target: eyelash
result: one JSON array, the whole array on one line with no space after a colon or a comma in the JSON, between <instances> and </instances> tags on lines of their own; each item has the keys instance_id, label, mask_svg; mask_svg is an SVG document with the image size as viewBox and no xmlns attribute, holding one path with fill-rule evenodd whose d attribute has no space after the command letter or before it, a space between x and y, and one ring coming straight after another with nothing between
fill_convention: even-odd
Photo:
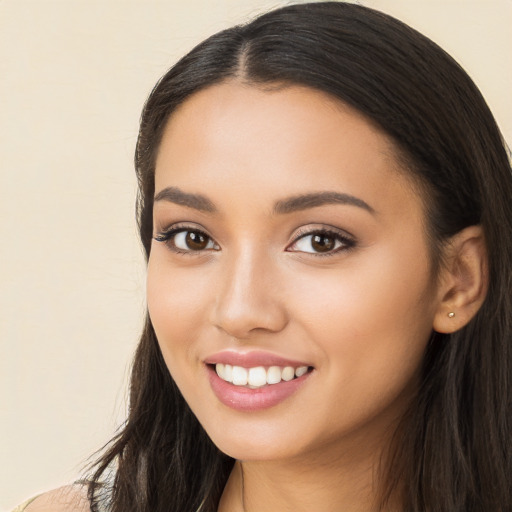
<instances>
[{"instance_id":1,"label":"eyelash","mask_svg":"<svg viewBox=\"0 0 512 512\"><path fill-rule=\"evenodd\" d=\"M335 255L339 252L353 249L356 245L356 241L351 237L346 234L336 230L321 228L320 229L304 230L298 232L291 244L287 245L286 252L299 252L312 255L316 257L326 257ZM220 250L216 248L193 250L195 249L184 250L179 248L175 245L174 238L177 234L189 232L197 234L218 246L214 240L210 236L200 229L189 226L180 226L178 225L161 232L154 236L155 241L165 243L173 252L190 256L199 254L210 250ZM329 250L324 253L312 251L294 251L289 249L307 237L312 237L316 235L334 239L334 244L339 243L340 245L332 250Z\"/></svg>"},{"instance_id":2,"label":"eyelash","mask_svg":"<svg viewBox=\"0 0 512 512\"><path fill-rule=\"evenodd\" d=\"M196 250L191 249L185 250L178 248L175 244L174 237L181 233L194 233L206 238L209 242L214 240L202 230L191 226L183 226L177 225L157 234L154 238L156 241L165 243L172 251L178 254L189 255L196 255L210 249Z\"/></svg>"},{"instance_id":3,"label":"eyelash","mask_svg":"<svg viewBox=\"0 0 512 512\"><path fill-rule=\"evenodd\" d=\"M321 228L317 229L309 229L299 230L291 244L287 247L287 251L292 252L296 252L288 250L302 240L308 237L313 237L317 235L324 237L333 238L336 244L338 242L340 243L339 247L333 249L325 252L317 252L295 251L310 254L316 257L326 257L333 256L342 251L347 251L353 249L356 245L355 239L343 232L337 230L325 228Z\"/></svg>"}]
</instances>

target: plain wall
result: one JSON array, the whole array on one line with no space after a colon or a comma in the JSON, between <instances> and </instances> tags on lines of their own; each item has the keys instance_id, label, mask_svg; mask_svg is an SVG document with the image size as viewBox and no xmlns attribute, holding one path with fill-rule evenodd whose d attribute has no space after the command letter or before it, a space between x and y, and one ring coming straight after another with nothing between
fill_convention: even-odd
<instances>
[{"instance_id":1,"label":"plain wall","mask_svg":"<svg viewBox=\"0 0 512 512\"><path fill-rule=\"evenodd\" d=\"M144 264L134 222L135 181L132 160L141 107L154 83L175 60L211 33L286 2L247 0L118 1L114 0L2 0L0 8L0 510L8 510L27 497L73 480L88 456L107 441L124 417L128 369L144 316ZM483 92L509 143L512 139L511 1L368 0L360 3L378 8L411 24L440 44L462 64Z\"/></svg>"}]
</instances>

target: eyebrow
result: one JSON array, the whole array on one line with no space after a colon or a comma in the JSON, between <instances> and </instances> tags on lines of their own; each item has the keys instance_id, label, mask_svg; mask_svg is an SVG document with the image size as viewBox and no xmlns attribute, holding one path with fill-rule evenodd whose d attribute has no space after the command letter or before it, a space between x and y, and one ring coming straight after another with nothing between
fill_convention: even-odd
<instances>
[{"instance_id":1,"label":"eyebrow","mask_svg":"<svg viewBox=\"0 0 512 512\"><path fill-rule=\"evenodd\" d=\"M354 196L348 194L331 191L325 191L313 193L303 194L277 201L274 206L273 211L274 214L287 214L316 207L332 204L338 204L355 206L363 209L373 214L375 210L363 200ZM211 200L202 195L185 192L176 187L167 187L158 192L154 197L154 201L166 201L191 208L208 213L217 213L218 210Z\"/></svg>"},{"instance_id":2,"label":"eyebrow","mask_svg":"<svg viewBox=\"0 0 512 512\"><path fill-rule=\"evenodd\" d=\"M208 213L216 213L217 209L213 203L205 196L198 194L187 193L176 187L167 187L158 192L154 198L154 202L161 201L166 201L191 208Z\"/></svg>"},{"instance_id":3,"label":"eyebrow","mask_svg":"<svg viewBox=\"0 0 512 512\"><path fill-rule=\"evenodd\" d=\"M286 214L315 207L333 204L338 204L356 206L374 214L375 210L363 200L348 194L329 191L322 192L303 194L282 200L278 201L274 206L274 213L279 214Z\"/></svg>"}]
</instances>

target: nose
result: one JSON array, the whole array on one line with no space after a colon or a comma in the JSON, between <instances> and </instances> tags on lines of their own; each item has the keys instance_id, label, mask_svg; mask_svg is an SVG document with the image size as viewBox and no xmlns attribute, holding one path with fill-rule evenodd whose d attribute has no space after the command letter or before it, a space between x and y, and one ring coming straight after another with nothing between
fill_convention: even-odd
<instances>
[{"instance_id":1,"label":"nose","mask_svg":"<svg viewBox=\"0 0 512 512\"><path fill-rule=\"evenodd\" d=\"M275 264L268 258L246 251L245 254L239 254L230 261L225 261L220 284L214 305L212 323L227 334L240 340L246 340L258 332L276 333L282 330L288 322L288 318L283 298L282 288L276 278L277 274Z\"/></svg>"}]
</instances>

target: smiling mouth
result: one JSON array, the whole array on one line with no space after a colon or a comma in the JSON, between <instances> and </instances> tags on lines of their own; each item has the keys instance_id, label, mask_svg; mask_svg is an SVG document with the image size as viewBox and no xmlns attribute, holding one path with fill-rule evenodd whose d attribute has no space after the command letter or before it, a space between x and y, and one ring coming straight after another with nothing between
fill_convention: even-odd
<instances>
[{"instance_id":1,"label":"smiling mouth","mask_svg":"<svg viewBox=\"0 0 512 512\"><path fill-rule=\"evenodd\" d=\"M277 384L283 381L287 382L295 379L301 377L312 370L312 367L306 366L300 366L296 367L288 366L272 366L268 367L260 366L247 368L240 366L218 363L208 365L213 369L221 379L236 386L252 389L256 389Z\"/></svg>"}]
</instances>

